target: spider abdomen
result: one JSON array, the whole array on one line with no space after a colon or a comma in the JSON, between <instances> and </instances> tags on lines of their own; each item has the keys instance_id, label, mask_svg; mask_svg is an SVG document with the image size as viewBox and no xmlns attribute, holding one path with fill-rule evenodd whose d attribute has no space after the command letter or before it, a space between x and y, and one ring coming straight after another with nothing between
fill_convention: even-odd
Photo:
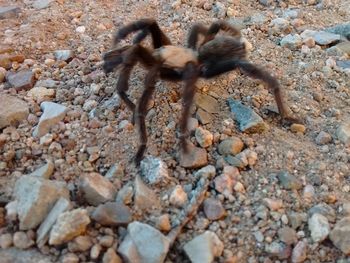
<instances>
[{"instance_id":1,"label":"spider abdomen","mask_svg":"<svg viewBox=\"0 0 350 263\"><path fill-rule=\"evenodd\" d=\"M197 63L197 58L196 54L192 49L176 46L168 45L166 45L162 47L155 50L154 54L158 59L162 61L162 66L174 69L181 69L185 67L185 66L188 62L192 62Z\"/></svg>"},{"instance_id":2,"label":"spider abdomen","mask_svg":"<svg viewBox=\"0 0 350 263\"><path fill-rule=\"evenodd\" d=\"M199 48L199 52L198 57L200 63L214 63L218 61L229 60L233 59L236 60L240 60L245 59L246 55L246 51L245 44L237 38L228 36L219 36L206 43Z\"/></svg>"}]
</instances>

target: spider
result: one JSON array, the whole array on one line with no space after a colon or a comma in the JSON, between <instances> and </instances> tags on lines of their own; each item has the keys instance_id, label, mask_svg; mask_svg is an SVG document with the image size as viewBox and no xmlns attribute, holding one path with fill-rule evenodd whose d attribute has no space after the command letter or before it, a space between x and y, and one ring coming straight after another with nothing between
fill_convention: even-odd
<instances>
[{"instance_id":1,"label":"spider","mask_svg":"<svg viewBox=\"0 0 350 263\"><path fill-rule=\"evenodd\" d=\"M133 160L139 165L145 153L147 142L147 134L145 122L145 118L147 111L147 106L154 92L156 82L158 78L171 81L183 81L183 108L180 123L180 147L186 154L189 150L187 139L188 135L187 124L196 89L195 84L199 77L208 79L232 70L239 69L245 74L253 78L259 79L265 82L274 95L282 120L289 122L299 122L297 118L291 116L282 96L278 81L266 71L248 61L246 47L239 30L225 21L217 21L207 27L199 23L193 25L189 33L187 41L187 47L174 46L160 28L154 19L140 19L121 28L116 34L114 40L114 48L103 55L103 70L108 73L120 67L120 73L116 88L120 97L133 113L133 123L138 122L141 143ZM129 87L128 82L132 69L139 62L148 70L144 84L145 88L137 106L129 99L126 93ZM138 32L135 36L132 44L121 47L115 47L119 42L130 34ZM150 33L153 45L153 50L145 47L140 44ZM226 32L226 35L218 35L220 30ZM203 36L203 41L199 43L199 35Z\"/></svg>"}]
</instances>

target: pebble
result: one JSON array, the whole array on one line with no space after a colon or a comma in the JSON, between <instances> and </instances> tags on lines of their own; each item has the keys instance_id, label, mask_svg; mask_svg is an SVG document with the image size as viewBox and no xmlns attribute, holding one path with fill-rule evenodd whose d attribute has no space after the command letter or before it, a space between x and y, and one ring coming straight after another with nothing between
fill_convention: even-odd
<instances>
[{"instance_id":1,"label":"pebble","mask_svg":"<svg viewBox=\"0 0 350 263\"><path fill-rule=\"evenodd\" d=\"M121 258L118 256L113 248L108 248L106 252L105 252L103 257L102 259L102 263L121 263L123 262Z\"/></svg>"},{"instance_id":2,"label":"pebble","mask_svg":"<svg viewBox=\"0 0 350 263\"><path fill-rule=\"evenodd\" d=\"M132 199L134 195L134 190L131 184L132 183L127 183L129 184L125 184L117 193L116 202L121 203L127 204L131 204L132 203Z\"/></svg>"},{"instance_id":3,"label":"pebble","mask_svg":"<svg viewBox=\"0 0 350 263\"><path fill-rule=\"evenodd\" d=\"M343 123L340 125L339 126L336 131L336 134L339 140L347 146L349 146L350 144L350 122L345 122L347 123Z\"/></svg>"},{"instance_id":4,"label":"pebble","mask_svg":"<svg viewBox=\"0 0 350 263\"><path fill-rule=\"evenodd\" d=\"M15 200L10 202L5 206L6 212L6 219L9 221L13 221L17 220L17 210L18 202L19 201Z\"/></svg>"},{"instance_id":5,"label":"pebble","mask_svg":"<svg viewBox=\"0 0 350 263\"><path fill-rule=\"evenodd\" d=\"M104 226L125 226L132 221L132 215L130 210L128 207L121 203L112 202L108 202L104 204L100 204L94 211L91 216L92 219L96 221L100 224Z\"/></svg>"},{"instance_id":6,"label":"pebble","mask_svg":"<svg viewBox=\"0 0 350 263\"><path fill-rule=\"evenodd\" d=\"M334 245L339 249L346 255L350 255L350 217L345 217L336 223L333 229L330 234L330 238Z\"/></svg>"},{"instance_id":7,"label":"pebble","mask_svg":"<svg viewBox=\"0 0 350 263\"><path fill-rule=\"evenodd\" d=\"M200 127L195 129L195 136L196 140L202 148L206 148L212 145L213 143L213 134L207 130L204 129Z\"/></svg>"},{"instance_id":8,"label":"pebble","mask_svg":"<svg viewBox=\"0 0 350 263\"><path fill-rule=\"evenodd\" d=\"M209 113L200 108L199 108L196 113L196 117L202 125L205 125L211 123L213 119L213 116Z\"/></svg>"},{"instance_id":9,"label":"pebble","mask_svg":"<svg viewBox=\"0 0 350 263\"><path fill-rule=\"evenodd\" d=\"M307 248L308 246L306 241L299 241L294 248L292 252L292 256L291 259L292 263L301 263L305 261L307 256Z\"/></svg>"},{"instance_id":10,"label":"pebble","mask_svg":"<svg viewBox=\"0 0 350 263\"><path fill-rule=\"evenodd\" d=\"M160 207L160 202L156 194L149 188L146 185L139 176L136 176L134 186L135 184L135 193L134 198L135 206L141 210L145 210L149 209L153 207Z\"/></svg>"},{"instance_id":11,"label":"pebble","mask_svg":"<svg viewBox=\"0 0 350 263\"><path fill-rule=\"evenodd\" d=\"M324 216L320 214L315 213L309 218L308 223L309 229L311 233L311 237L314 242L321 242L326 239L329 234L330 230L330 225L329 227L328 219Z\"/></svg>"},{"instance_id":12,"label":"pebble","mask_svg":"<svg viewBox=\"0 0 350 263\"><path fill-rule=\"evenodd\" d=\"M270 244L266 244L265 247L265 251L270 254L270 255L282 260L283 259L287 259L290 257L291 253L291 247L282 243L275 241Z\"/></svg>"},{"instance_id":13,"label":"pebble","mask_svg":"<svg viewBox=\"0 0 350 263\"><path fill-rule=\"evenodd\" d=\"M99 240L99 244L103 247L109 248L110 247L113 245L114 240L113 236L107 235L106 236L102 236Z\"/></svg>"},{"instance_id":14,"label":"pebble","mask_svg":"<svg viewBox=\"0 0 350 263\"><path fill-rule=\"evenodd\" d=\"M280 229L279 228L278 233L279 239L283 242L288 245L291 245L297 243L298 239L296 232L293 228L288 227L284 227Z\"/></svg>"},{"instance_id":15,"label":"pebble","mask_svg":"<svg viewBox=\"0 0 350 263\"><path fill-rule=\"evenodd\" d=\"M33 3L33 7L38 10L48 8L50 6L51 2L55 1L53 0L35 0Z\"/></svg>"},{"instance_id":16,"label":"pebble","mask_svg":"<svg viewBox=\"0 0 350 263\"><path fill-rule=\"evenodd\" d=\"M196 130L197 127L198 129L199 124L198 120L195 118L191 118L193 117L189 118L188 123L188 129L191 133L192 132ZM1 84L1 80L0 82Z\"/></svg>"},{"instance_id":17,"label":"pebble","mask_svg":"<svg viewBox=\"0 0 350 263\"><path fill-rule=\"evenodd\" d=\"M348 21L347 23L339 24L336 25L326 29L325 31L336 34L343 36L349 39L350 35L350 24Z\"/></svg>"},{"instance_id":18,"label":"pebble","mask_svg":"<svg viewBox=\"0 0 350 263\"><path fill-rule=\"evenodd\" d=\"M141 173L142 177L151 185L160 183L168 181L169 178L169 174L167 166L165 162L164 162L159 158L148 156L142 160L140 165Z\"/></svg>"},{"instance_id":19,"label":"pebble","mask_svg":"<svg viewBox=\"0 0 350 263\"><path fill-rule=\"evenodd\" d=\"M60 262L65 263L79 263L79 257L73 253L69 253L65 254L62 258L62 261Z\"/></svg>"},{"instance_id":20,"label":"pebble","mask_svg":"<svg viewBox=\"0 0 350 263\"><path fill-rule=\"evenodd\" d=\"M180 155L180 166L184 167L185 168L191 168L189 169L199 168L204 166L208 164L207 152L205 149L193 146L189 146L189 152L187 153L181 152Z\"/></svg>"},{"instance_id":21,"label":"pebble","mask_svg":"<svg viewBox=\"0 0 350 263\"><path fill-rule=\"evenodd\" d=\"M32 88L33 87L35 83L35 79L34 74L32 71L24 70L8 75L10 76L7 76L8 83L10 84L12 88L16 89L18 91L24 90L28 90Z\"/></svg>"},{"instance_id":22,"label":"pebble","mask_svg":"<svg viewBox=\"0 0 350 263\"><path fill-rule=\"evenodd\" d=\"M317 136L315 140L318 145L322 145L330 143L332 141L332 137L329 133L322 131L317 135Z\"/></svg>"},{"instance_id":23,"label":"pebble","mask_svg":"<svg viewBox=\"0 0 350 263\"><path fill-rule=\"evenodd\" d=\"M288 34L287 36L283 37L281 41L280 40L280 45L283 47L285 47L292 50L296 50L302 46L302 38L297 34Z\"/></svg>"},{"instance_id":24,"label":"pebble","mask_svg":"<svg viewBox=\"0 0 350 263\"><path fill-rule=\"evenodd\" d=\"M220 201L214 198L209 198L205 200L203 204L203 209L206 216L209 220L217 220L221 219L226 216L226 211Z\"/></svg>"},{"instance_id":25,"label":"pebble","mask_svg":"<svg viewBox=\"0 0 350 263\"><path fill-rule=\"evenodd\" d=\"M83 252L88 250L92 247L93 243L91 237L86 235L80 235L82 236L78 236L68 243L68 248L70 252Z\"/></svg>"},{"instance_id":26,"label":"pebble","mask_svg":"<svg viewBox=\"0 0 350 263\"><path fill-rule=\"evenodd\" d=\"M105 177L109 179L118 178L122 178L124 175L124 169L122 165L118 163L114 163L109 169L105 175Z\"/></svg>"},{"instance_id":27,"label":"pebble","mask_svg":"<svg viewBox=\"0 0 350 263\"><path fill-rule=\"evenodd\" d=\"M14 6L0 6L0 20L4 19L8 19L17 17L21 11L20 7Z\"/></svg>"},{"instance_id":28,"label":"pebble","mask_svg":"<svg viewBox=\"0 0 350 263\"><path fill-rule=\"evenodd\" d=\"M34 241L30 239L26 233L21 231L17 231L19 232L15 232L13 236L13 242L14 246L20 249L26 249L34 245Z\"/></svg>"},{"instance_id":29,"label":"pebble","mask_svg":"<svg viewBox=\"0 0 350 263\"><path fill-rule=\"evenodd\" d=\"M74 55L74 52L71 50L56 50L55 52L54 50L54 55L56 60L69 62L69 61L73 59Z\"/></svg>"},{"instance_id":30,"label":"pebble","mask_svg":"<svg viewBox=\"0 0 350 263\"><path fill-rule=\"evenodd\" d=\"M219 144L218 149L219 153L222 155L235 155L241 152L244 146L244 145L241 139L237 137L231 137L229 138L224 140Z\"/></svg>"},{"instance_id":31,"label":"pebble","mask_svg":"<svg viewBox=\"0 0 350 263\"><path fill-rule=\"evenodd\" d=\"M216 99L211 96L205 94L199 93L198 92L195 96L195 99L194 99L196 106L204 110L209 113L218 113L220 108L218 103Z\"/></svg>"},{"instance_id":32,"label":"pebble","mask_svg":"<svg viewBox=\"0 0 350 263\"><path fill-rule=\"evenodd\" d=\"M316 31L307 29L303 32L300 35L302 39L305 39L311 37L315 40L315 43L322 46L327 45L331 45L331 44L339 42L341 40L341 36L337 34L332 33L323 31Z\"/></svg>"},{"instance_id":33,"label":"pebble","mask_svg":"<svg viewBox=\"0 0 350 263\"><path fill-rule=\"evenodd\" d=\"M100 244L96 244L94 245L93 245L90 251L90 256L92 260L93 258L93 260L98 258L101 252L102 248Z\"/></svg>"},{"instance_id":34,"label":"pebble","mask_svg":"<svg viewBox=\"0 0 350 263\"><path fill-rule=\"evenodd\" d=\"M169 201L171 205L173 205L177 207L182 207L186 204L188 199L187 196L186 192L183 189L181 185L177 185L173 190L170 195Z\"/></svg>"},{"instance_id":35,"label":"pebble","mask_svg":"<svg viewBox=\"0 0 350 263\"><path fill-rule=\"evenodd\" d=\"M0 129L1 129L7 126L14 125L19 122L24 120L28 117L29 113L29 108L26 102L13 96L12 96L5 94L0 94Z\"/></svg>"},{"instance_id":36,"label":"pebble","mask_svg":"<svg viewBox=\"0 0 350 263\"><path fill-rule=\"evenodd\" d=\"M215 190L227 196L233 193L233 187L235 182L233 178L231 176L224 174L221 175L216 177L215 176L214 183Z\"/></svg>"},{"instance_id":37,"label":"pebble","mask_svg":"<svg viewBox=\"0 0 350 263\"><path fill-rule=\"evenodd\" d=\"M336 218L336 214L334 209L330 206L324 203L321 203L314 206L308 211L309 217L316 213L320 214L324 216L331 222L335 222Z\"/></svg>"},{"instance_id":38,"label":"pebble","mask_svg":"<svg viewBox=\"0 0 350 263\"><path fill-rule=\"evenodd\" d=\"M285 189L290 190L300 190L302 187L302 183L293 175L289 174L289 172L285 171L281 171L277 173L277 176L281 184Z\"/></svg>"},{"instance_id":39,"label":"pebble","mask_svg":"<svg viewBox=\"0 0 350 263\"><path fill-rule=\"evenodd\" d=\"M311 185L307 185L304 187L303 196L304 200L307 202L311 202L315 196L315 190L313 186Z\"/></svg>"},{"instance_id":40,"label":"pebble","mask_svg":"<svg viewBox=\"0 0 350 263\"><path fill-rule=\"evenodd\" d=\"M292 132L304 134L306 130L306 127L304 125L300 124L293 123L290 127L290 128Z\"/></svg>"},{"instance_id":41,"label":"pebble","mask_svg":"<svg viewBox=\"0 0 350 263\"><path fill-rule=\"evenodd\" d=\"M12 246L13 242L13 238L12 234L8 233L6 234L4 234L0 235L0 246L2 249L6 249Z\"/></svg>"},{"instance_id":42,"label":"pebble","mask_svg":"<svg viewBox=\"0 0 350 263\"><path fill-rule=\"evenodd\" d=\"M158 217L157 216L156 222L156 226L160 231L169 232L171 229L171 224L169 214L165 214Z\"/></svg>"},{"instance_id":43,"label":"pebble","mask_svg":"<svg viewBox=\"0 0 350 263\"><path fill-rule=\"evenodd\" d=\"M33 87L26 95L32 98L38 103L40 103L44 101L49 101L53 99L55 95L55 91L54 89L50 89L43 87Z\"/></svg>"},{"instance_id":44,"label":"pebble","mask_svg":"<svg viewBox=\"0 0 350 263\"><path fill-rule=\"evenodd\" d=\"M271 211L276 211L283 207L283 201L279 199L264 198L263 200L263 204L267 206Z\"/></svg>"},{"instance_id":45,"label":"pebble","mask_svg":"<svg viewBox=\"0 0 350 263\"><path fill-rule=\"evenodd\" d=\"M58 218L50 233L49 242L50 245L58 245L66 243L69 241L85 232L87 226L90 222L90 219L88 215L87 210L80 208L62 213Z\"/></svg>"},{"instance_id":46,"label":"pebble","mask_svg":"<svg viewBox=\"0 0 350 263\"><path fill-rule=\"evenodd\" d=\"M53 173L54 169L54 165L52 161L48 160L46 164L37 169L28 175L31 176L38 177L40 178L49 179Z\"/></svg>"}]
</instances>

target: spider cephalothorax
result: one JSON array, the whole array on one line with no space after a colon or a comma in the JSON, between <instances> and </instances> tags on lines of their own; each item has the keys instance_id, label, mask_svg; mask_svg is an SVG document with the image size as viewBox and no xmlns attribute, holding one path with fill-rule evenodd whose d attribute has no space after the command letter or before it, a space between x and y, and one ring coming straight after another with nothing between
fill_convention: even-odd
<instances>
[{"instance_id":1,"label":"spider cephalothorax","mask_svg":"<svg viewBox=\"0 0 350 263\"><path fill-rule=\"evenodd\" d=\"M173 46L168 38L161 30L154 19L142 19L122 27L116 34L114 45L131 33L139 31L133 40L133 44L122 47L116 47L104 55L104 71L108 73L120 66L120 73L117 85L117 91L121 98L133 113L133 122L137 121L140 130L141 144L135 157L137 165L142 159L147 145L147 135L145 121L148 103L152 96L155 88L155 84L158 78L173 81L184 81L183 100L183 110L180 125L180 139L181 147L186 153L188 149L186 140L188 136L187 131L187 124L195 92L195 84L198 78L210 78L232 70L239 69L248 76L259 79L265 82L273 93L282 119L295 123L296 119L290 116L282 96L278 81L267 72L249 62L246 58L246 47L239 30L224 21L216 21L209 27L199 24L195 24L190 31L187 42L187 47ZM145 79L145 88L137 106L127 97L128 82L132 68L139 62L149 70ZM148 34L152 34L153 50L143 47L140 43ZM225 31L229 35L216 35L220 30ZM205 38L198 44L199 34Z\"/></svg>"}]
</instances>

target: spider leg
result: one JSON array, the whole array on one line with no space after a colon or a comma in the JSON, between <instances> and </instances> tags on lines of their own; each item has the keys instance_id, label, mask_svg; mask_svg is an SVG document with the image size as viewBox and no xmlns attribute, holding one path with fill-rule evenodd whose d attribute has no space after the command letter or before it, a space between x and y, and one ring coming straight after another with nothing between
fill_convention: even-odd
<instances>
[{"instance_id":1,"label":"spider leg","mask_svg":"<svg viewBox=\"0 0 350 263\"><path fill-rule=\"evenodd\" d=\"M117 33L114 40L114 44L116 44L122 39L123 39L129 35L129 34L139 30L143 31L137 35L134 40L134 44L140 43L147 35L148 32L150 32L152 37L153 45L155 49L160 47L164 45L171 45L171 41L169 39L162 31L155 20L153 19L141 19L139 20L131 23L121 28Z\"/></svg>"},{"instance_id":2,"label":"spider leg","mask_svg":"<svg viewBox=\"0 0 350 263\"><path fill-rule=\"evenodd\" d=\"M239 30L235 27L227 22L227 21L222 20L212 23L208 30L204 41L202 45L211 40L215 38L216 34L221 30L222 30L229 33L231 35L235 37L240 38L241 36L240 30Z\"/></svg>"},{"instance_id":3,"label":"spider leg","mask_svg":"<svg viewBox=\"0 0 350 263\"><path fill-rule=\"evenodd\" d=\"M126 50L130 48L131 46L128 45L121 48L119 48L113 49L105 53L103 56L104 63L103 64L103 69L105 73L109 73L111 72L123 62L123 54Z\"/></svg>"},{"instance_id":4,"label":"spider leg","mask_svg":"<svg viewBox=\"0 0 350 263\"><path fill-rule=\"evenodd\" d=\"M192 49L195 50L197 45L199 33L205 36L207 34L208 28L202 24L198 23L193 25L189 33L187 43L187 47Z\"/></svg>"},{"instance_id":5,"label":"spider leg","mask_svg":"<svg viewBox=\"0 0 350 263\"><path fill-rule=\"evenodd\" d=\"M194 96L195 94L196 88L195 84L197 80L199 75L198 68L194 63L188 63L185 67L183 75L183 79L185 83L184 85L183 98L183 110L181 119L180 124L180 145L182 150L186 153L189 151L188 146L186 140L188 137L188 121L190 113L190 109L193 103Z\"/></svg>"},{"instance_id":6,"label":"spider leg","mask_svg":"<svg viewBox=\"0 0 350 263\"><path fill-rule=\"evenodd\" d=\"M146 149L147 143L147 134L145 122L145 118L147 113L147 107L155 89L155 86L159 70L159 64L154 66L153 66L147 74L145 80L145 89L140 99L137 109L137 119L139 126L139 130L141 143L135 156L134 161L138 167L144 155Z\"/></svg>"},{"instance_id":7,"label":"spider leg","mask_svg":"<svg viewBox=\"0 0 350 263\"><path fill-rule=\"evenodd\" d=\"M282 119L288 122L295 123L302 123L302 121L292 116L289 109L284 101L281 89L279 84L276 78L275 78L266 71L258 67L247 61L237 60L230 60L226 61L222 61L215 64L203 65L201 72L201 76L205 78L210 78L223 73L239 68L243 71L243 73L250 77L264 81L267 85L269 89L274 95L277 106Z\"/></svg>"}]
</instances>

